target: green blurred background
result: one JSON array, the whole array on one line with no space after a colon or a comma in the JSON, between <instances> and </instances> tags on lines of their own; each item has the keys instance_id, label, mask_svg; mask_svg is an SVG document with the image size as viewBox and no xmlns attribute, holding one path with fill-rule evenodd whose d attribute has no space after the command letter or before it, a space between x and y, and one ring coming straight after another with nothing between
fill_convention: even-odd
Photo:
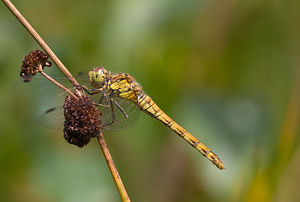
<instances>
[{"instance_id":1,"label":"green blurred background","mask_svg":"<svg viewBox=\"0 0 300 202\"><path fill-rule=\"evenodd\" d=\"M299 201L300 161L299 134L300 41L300 0L259 0L230 1L218 0L118 0L89 0L85 1L63 0L34 0L21 1L17 0L13 2L73 74L101 65L114 72L126 72L134 76L144 89L163 110L215 152L222 160L227 170L220 171L199 153L166 127L144 114L140 115L139 121L131 128L116 132L104 132L111 153L132 201ZM13 92L14 84L19 78L19 70L24 56L31 50L40 49L38 45L2 3L0 7L0 93L0 201L121 201L96 139L92 141L89 146L81 149L66 143L61 132L41 128L34 123L35 118L43 112L41 107L22 99Z\"/></svg>"}]
</instances>

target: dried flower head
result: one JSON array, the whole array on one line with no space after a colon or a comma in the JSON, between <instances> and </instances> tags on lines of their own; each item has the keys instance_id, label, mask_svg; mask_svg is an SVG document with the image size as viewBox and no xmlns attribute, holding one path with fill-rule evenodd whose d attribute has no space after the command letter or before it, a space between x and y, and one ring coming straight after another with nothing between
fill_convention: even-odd
<instances>
[{"instance_id":1,"label":"dried flower head","mask_svg":"<svg viewBox=\"0 0 300 202\"><path fill-rule=\"evenodd\" d=\"M39 66L41 66L43 70L45 66L46 66L50 67L52 64L49 60L48 62L49 57L47 54L39 50L35 50L28 53L24 58L23 63L22 61L22 66L20 70L20 75L22 78L24 82L30 82L35 74L39 72Z\"/></svg>"},{"instance_id":2,"label":"dried flower head","mask_svg":"<svg viewBox=\"0 0 300 202\"><path fill-rule=\"evenodd\" d=\"M78 99L72 97L66 96L64 106L64 114L65 118L64 125L64 137L68 143L76 145L79 147L82 147L88 144L92 138L96 137L99 134L102 127L102 123L100 119L101 113L97 107L93 103L91 98L86 97L82 97Z\"/></svg>"}]
</instances>

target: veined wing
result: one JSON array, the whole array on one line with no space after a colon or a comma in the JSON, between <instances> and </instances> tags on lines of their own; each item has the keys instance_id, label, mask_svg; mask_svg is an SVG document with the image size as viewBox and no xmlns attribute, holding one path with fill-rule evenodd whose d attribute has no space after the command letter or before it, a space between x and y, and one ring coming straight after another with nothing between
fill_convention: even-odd
<instances>
[{"instance_id":1,"label":"veined wing","mask_svg":"<svg viewBox=\"0 0 300 202\"><path fill-rule=\"evenodd\" d=\"M14 87L14 91L20 96L35 103L44 105L55 106L62 105L67 94L60 88L55 85L47 79L38 73L32 80L31 82L24 83L22 79L17 81ZM73 92L74 92L74 87L72 83L65 77L61 76L50 76L64 86ZM87 75L76 76L76 79L80 84L85 85L89 85L89 81Z\"/></svg>"},{"instance_id":2,"label":"veined wing","mask_svg":"<svg viewBox=\"0 0 300 202\"><path fill-rule=\"evenodd\" d=\"M55 106L57 107L53 107L44 112L43 114L38 117L36 121L37 125L41 126L45 128L53 129L58 130L63 130L64 122L64 111L63 106Z\"/></svg>"},{"instance_id":3,"label":"veined wing","mask_svg":"<svg viewBox=\"0 0 300 202\"><path fill-rule=\"evenodd\" d=\"M24 83L21 79L17 81L14 88L15 92L22 97L35 103L50 106L54 106L48 110L40 116L37 120L37 124L43 127L55 129L62 129L64 120L63 110L62 106L65 98L68 94L41 75L37 74L30 83ZM111 98L117 102L121 109L114 103L109 107L104 107L98 106L102 114L101 119L104 127L106 125L105 129L110 130L118 130L123 129L129 127L135 123L138 117L140 110L136 106L134 102L127 100L115 96ZM74 92L74 87L70 81L65 77L61 76L50 76L64 86ZM90 83L87 75L82 74L75 77L80 84L90 88ZM107 105L105 98L100 101L103 94L104 93L100 92L93 95L85 94L92 98L95 102L100 104ZM113 120L113 113L114 113L115 120L116 124L110 124ZM124 115L123 111L125 111L129 118L124 119ZM111 106L113 108L113 112L112 112Z\"/></svg>"},{"instance_id":4,"label":"veined wing","mask_svg":"<svg viewBox=\"0 0 300 202\"><path fill-rule=\"evenodd\" d=\"M102 124L106 130L119 130L127 128L133 125L137 120L139 116L140 111L134 102L128 100L122 99L116 96L111 98L120 106L118 106L114 103L108 107L100 106L96 105L100 110L102 114L100 118L102 120ZM64 116L64 110L62 106L57 106L52 108L51 108L41 115L37 120L37 124L43 127L52 129L56 129L60 130L63 128ZM100 100L102 93L97 93L99 94L92 95L94 102L100 104L105 105L107 104L105 99ZM125 111L129 118L124 119L125 117L124 113ZM115 122L117 123L113 123L113 114L114 112ZM113 112L111 111L113 107Z\"/></svg>"}]
</instances>

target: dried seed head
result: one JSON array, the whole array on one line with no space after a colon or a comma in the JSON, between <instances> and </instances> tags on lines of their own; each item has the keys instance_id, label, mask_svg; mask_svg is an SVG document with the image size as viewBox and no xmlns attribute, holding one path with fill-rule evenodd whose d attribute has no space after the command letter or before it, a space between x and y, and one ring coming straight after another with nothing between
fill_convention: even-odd
<instances>
[{"instance_id":1,"label":"dried seed head","mask_svg":"<svg viewBox=\"0 0 300 202\"><path fill-rule=\"evenodd\" d=\"M101 113L98 108L93 105L92 98L84 97L77 99L71 96L72 97L66 96L64 106L64 114L65 118L64 125L64 137L68 143L76 145L79 147L82 147L88 144L92 138L96 137L99 134L102 127L102 123L100 119Z\"/></svg>"},{"instance_id":2,"label":"dried seed head","mask_svg":"<svg viewBox=\"0 0 300 202\"><path fill-rule=\"evenodd\" d=\"M46 66L50 67L52 64L49 60L48 62L49 57L47 54L39 50L35 50L28 53L24 58L23 63L22 61L22 66L20 70L20 75L22 78L24 82L30 82L35 74L39 72L39 66L40 66L44 69L45 65Z\"/></svg>"}]
</instances>

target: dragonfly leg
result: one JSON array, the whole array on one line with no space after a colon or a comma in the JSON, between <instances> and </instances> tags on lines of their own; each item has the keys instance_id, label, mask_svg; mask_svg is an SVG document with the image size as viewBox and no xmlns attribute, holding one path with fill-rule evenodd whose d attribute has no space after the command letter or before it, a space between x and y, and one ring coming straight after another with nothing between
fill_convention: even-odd
<instances>
[{"instance_id":1,"label":"dragonfly leg","mask_svg":"<svg viewBox=\"0 0 300 202\"><path fill-rule=\"evenodd\" d=\"M125 113L125 109L124 111L123 109L118 103L118 101L117 103L114 99L113 101L114 103L119 109L119 111L120 109L123 114L124 116L125 117L118 121L119 122L120 122L128 118L128 116L126 112Z\"/></svg>"},{"instance_id":2,"label":"dragonfly leg","mask_svg":"<svg viewBox=\"0 0 300 202\"><path fill-rule=\"evenodd\" d=\"M108 103L107 95L105 94L103 94L99 100L98 102L92 103L95 105L101 107L103 107L107 108L111 107L111 105L109 101ZM103 99L104 96L106 104L101 104L101 103Z\"/></svg>"},{"instance_id":3,"label":"dragonfly leg","mask_svg":"<svg viewBox=\"0 0 300 202\"><path fill-rule=\"evenodd\" d=\"M102 88L98 89L95 89L89 88L84 85L77 85L79 86L75 86L75 88L81 88L87 93L90 95L98 94L98 93L102 92L103 89Z\"/></svg>"},{"instance_id":4,"label":"dragonfly leg","mask_svg":"<svg viewBox=\"0 0 300 202\"><path fill-rule=\"evenodd\" d=\"M111 97L110 102L112 117L112 122L104 125L104 127L106 126L110 126L118 123L123 121L124 120L128 118L128 116L124 109L113 99ZM116 120L114 110L113 104L115 104L119 110L123 113L124 117L122 119L118 120Z\"/></svg>"},{"instance_id":5,"label":"dragonfly leg","mask_svg":"<svg viewBox=\"0 0 300 202\"><path fill-rule=\"evenodd\" d=\"M79 86L75 86L75 88L81 88L87 93L90 95L93 95L103 92L103 88L97 89L93 89L89 88L84 85L77 85ZM93 103L97 106L109 108L110 106L110 105L107 98L107 94L105 93L104 92L101 96L100 100L99 101L95 103ZM101 104L101 103L103 99L104 96L106 104Z\"/></svg>"},{"instance_id":6,"label":"dragonfly leg","mask_svg":"<svg viewBox=\"0 0 300 202\"><path fill-rule=\"evenodd\" d=\"M104 127L113 125L122 121L128 118L128 116L124 109L120 106L118 102L111 98L108 98L108 94L105 92L101 95L100 99L96 102L93 104L100 107L111 108L112 118L111 122L104 125L102 126ZM76 87L79 88L81 88L87 93L90 95L94 95L100 93L104 91L104 89L103 87L99 89L93 89L89 88L84 85L80 85ZM121 111L124 116L122 119L118 120L116 120L114 109L114 106L112 105L116 105L119 110Z\"/></svg>"},{"instance_id":7,"label":"dragonfly leg","mask_svg":"<svg viewBox=\"0 0 300 202\"><path fill-rule=\"evenodd\" d=\"M98 102L99 106L102 106L107 108L111 106L110 102L108 101L107 94L106 93L102 94L102 95ZM101 104L103 100L104 97L106 104Z\"/></svg>"}]
</instances>

